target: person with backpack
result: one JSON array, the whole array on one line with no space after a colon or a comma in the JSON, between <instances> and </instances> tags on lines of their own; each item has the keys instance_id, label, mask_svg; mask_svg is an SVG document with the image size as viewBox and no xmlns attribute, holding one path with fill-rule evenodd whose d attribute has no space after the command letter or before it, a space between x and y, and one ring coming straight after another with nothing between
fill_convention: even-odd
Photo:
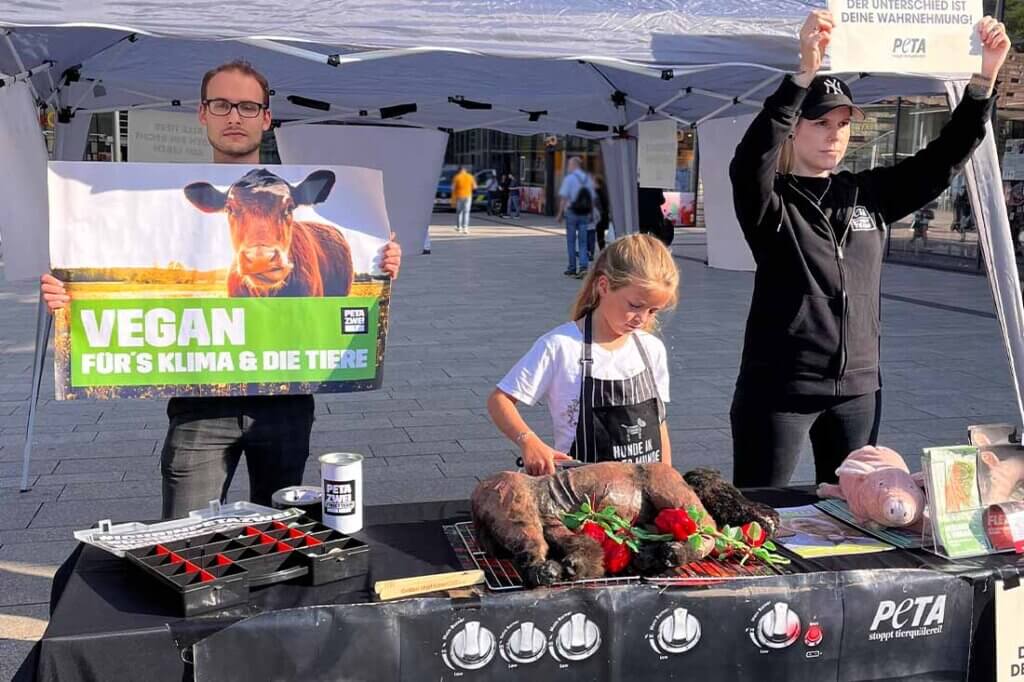
<instances>
[{"instance_id":1,"label":"person with backpack","mask_svg":"<svg viewBox=\"0 0 1024 682\"><path fill-rule=\"evenodd\" d=\"M611 218L610 203L607 189L604 178L596 175L594 178L596 202L595 210L596 214L595 227L595 235L598 249L602 250L606 248L606 233L610 223Z\"/></svg>"},{"instance_id":2,"label":"person with backpack","mask_svg":"<svg viewBox=\"0 0 1024 682\"><path fill-rule=\"evenodd\" d=\"M586 274L589 263L588 248L588 234L593 212L595 191L592 179L584 169L582 160L578 157L571 157L568 162L568 172L562 182L559 190L560 204L555 220L560 223L564 216L566 223L566 240L568 256L568 267L564 274L582 279Z\"/></svg>"}]
</instances>

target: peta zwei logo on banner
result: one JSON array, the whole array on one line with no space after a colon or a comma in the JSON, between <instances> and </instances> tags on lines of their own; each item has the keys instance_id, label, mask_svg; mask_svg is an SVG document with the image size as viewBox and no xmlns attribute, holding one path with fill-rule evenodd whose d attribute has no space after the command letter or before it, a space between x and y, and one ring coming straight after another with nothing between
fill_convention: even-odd
<instances>
[{"instance_id":1,"label":"peta zwei logo on banner","mask_svg":"<svg viewBox=\"0 0 1024 682\"><path fill-rule=\"evenodd\" d=\"M868 640L882 642L894 639L909 639L940 634L943 628L946 602L946 595L929 595L915 598L908 598L898 602L890 600L881 601L876 610L870 629Z\"/></svg>"}]
</instances>

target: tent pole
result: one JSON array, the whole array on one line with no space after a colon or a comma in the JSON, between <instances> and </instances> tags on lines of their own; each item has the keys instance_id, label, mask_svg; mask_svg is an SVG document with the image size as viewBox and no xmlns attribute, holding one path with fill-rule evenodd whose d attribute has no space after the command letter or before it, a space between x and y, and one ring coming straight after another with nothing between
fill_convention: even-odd
<instances>
[{"instance_id":1,"label":"tent pole","mask_svg":"<svg viewBox=\"0 0 1024 682\"><path fill-rule=\"evenodd\" d=\"M62 127L68 124L62 124L58 121L54 127L54 131L53 159L60 160L64 158L63 151L66 135L63 134ZM63 107L66 100L64 89L58 89L55 94L57 94L57 98L56 107L59 109Z\"/></svg>"},{"instance_id":2,"label":"tent pole","mask_svg":"<svg viewBox=\"0 0 1024 682\"><path fill-rule=\"evenodd\" d=\"M40 293L37 309L37 318L33 364L31 394L28 417L25 432L25 440L23 456L23 466L20 489L23 493L30 490L29 477L32 442L43 370L43 365L47 349L52 319L41 291Z\"/></svg>"},{"instance_id":3,"label":"tent pole","mask_svg":"<svg viewBox=\"0 0 1024 682\"><path fill-rule=\"evenodd\" d=\"M114 145L113 156L115 162L122 162L121 140L121 136L120 132L121 128L121 112L119 110L113 112L114 129L113 142Z\"/></svg>"},{"instance_id":4,"label":"tent pole","mask_svg":"<svg viewBox=\"0 0 1024 682\"><path fill-rule=\"evenodd\" d=\"M120 111L134 111L188 106L200 103L198 99L192 100L174 100L163 102L156 102L144 104L88 109L87 108L75 109L75 113L96 114L112 113Z\"/></svg>"},{"instance_id":5,"label":"tent pole","mask_svg":"<svg viewBox=\"0 0 1024 682\"><path fill-rule=\"evenodd\" d=\"M630 234L638 232L634 223L635 213L632 203L632 192L631 188L636 182L635 173L630 172L628 160L628 137L623 137L616 140L621 146L619 151L620 163L620 169L623 186L623 200L625 224L623 226L623 234Z\"/></svg>"},{"instance_id":6,"label":"tent pole","mask_svg":"<svg viewBox=\"0 0 1024 682\"><path fill-rule=\"evenodd\" d=\"M894 130L892 160L891 165L895 166L898 162L899 137L900 133L900 125L902 110L902 98L897 96ZM892 232L891 228L887 230L886 241L886 249L885 256L888 260L891 248Z\"/></svg>"},{"instance_id":7,"label":"tent pole","mask_svg":"<svg viewBox=\"0 0 1024 682\"><path fill-rule=\"evenodd\" d=\"M303 59L336 67L351 63L359 63L369 61L427 53L447 53L473 55L483 54L476 51L458 48L445 48L426 46L422 47L373 50L348 54L324 54L279 41L261 38L241 38L234 41Z\"/></svg>"},{"instance_id":8,"label":"tent pole","mask_svg":"<svg viewBox=\"0 0 1024 682\"><path fill-rule=\"evenodd\" d=\"M53 62L45 62L28 70L24 70L18 73L9 75L4 74L0 74L0 87L9 83L14 83L20 80L24 80L30 87L34 94L37 92L32 83L32 77L40 73L49 73L53 66ZM41 101L37 96L36 101Z\"/></svg>"},{"instance_id":9,"label":"tent pole","mask_svg":"<svg viewBox=\"0 0 1024 682\"><path fill-rule=\"evenodd\" d=\"M523 118L522 114L518 115L479 123L475 123L471 125L453 129L453 132L457 133L479 128L488 128L492 126L514 121L519 120Z\"/></svg>"},{"instance_id":10,"label":"tent pole","mask_svg":"<svg viewBox=\"0 0 1024 682\"><path fill-rule=\"evenodd\" d=\"M723 99L728 102L694 122L694 126L698 126L702 123L714 117L739 103L760 108L764 102L754 101L749 99L753 94L782 77L779 73L773 75L759 82L738 97L731 97L700 88L692 88L692 92L716 99Z\"/></svg>"},{"instance_id":11,"label":"tent pole","mask_svg":"<svg viewBox=\"0 0 1024 682\"><path fill-rule=\"evenodd\" d=\"M1024 330L1024 305L1017 265L999 170L998 154L993 136L993 128L990 120L986 125L987 134L963 167L974 221L978 231L979 252L983 254L991 290L1017 402L1018 417L1024 420ZM946 82L950 108L966 96L966 82Z\"/></svg>"},{"instance_id":12,"label":"tent pole","mask_svg":"<svg viewBox=\"0 0 1024 682\"><path fill-rule=\"evenodd\" d=\"M2 36L8 48L11 53L20 72L25 72L27 71L18 51L10 37L11 30L2 30ZM32 81L31 74L26 80L32 92L35 102L42 100Z\"/></svg>"}]
</instances>

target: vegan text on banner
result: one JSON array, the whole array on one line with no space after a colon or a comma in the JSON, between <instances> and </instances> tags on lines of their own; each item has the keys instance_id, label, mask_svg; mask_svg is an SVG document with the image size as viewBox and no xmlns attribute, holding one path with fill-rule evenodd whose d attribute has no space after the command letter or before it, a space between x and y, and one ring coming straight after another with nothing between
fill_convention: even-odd
<instances>
[{"instance_id":1,"label":"vegan text on banner","mask_svg":"<svg viewBox=\"0 0 1024 682\"><path fill-rule=\"evenodd\" d=\"M51 269L67 285L71 304L55 316L55 378L57 399L187 396L265 395L370 390L381 384L391 282L379 269L379 254L390 233L379 171L354 167L151 164L109 164L52 162L49 171Z\"/></svg>"}]
</instances>

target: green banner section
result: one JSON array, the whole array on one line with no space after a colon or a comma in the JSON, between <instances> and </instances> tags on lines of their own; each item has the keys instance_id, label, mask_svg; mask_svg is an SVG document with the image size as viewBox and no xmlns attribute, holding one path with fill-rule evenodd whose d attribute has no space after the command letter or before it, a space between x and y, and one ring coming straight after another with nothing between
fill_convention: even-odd
<instances>
[{"instance_id":1,"label":"green banner section","mask_svg":"<svg viewBox=\"0 0 1024 682\"><path fill-rule=\"evenodd\" d=\"M376 375L380 300L374 297L334 297L330 298L184 298L162 299L73 299L70 306L71 334L71 386L76 388L161 385L342 381L371 379Z\"/></svg>"}]
</instances>

